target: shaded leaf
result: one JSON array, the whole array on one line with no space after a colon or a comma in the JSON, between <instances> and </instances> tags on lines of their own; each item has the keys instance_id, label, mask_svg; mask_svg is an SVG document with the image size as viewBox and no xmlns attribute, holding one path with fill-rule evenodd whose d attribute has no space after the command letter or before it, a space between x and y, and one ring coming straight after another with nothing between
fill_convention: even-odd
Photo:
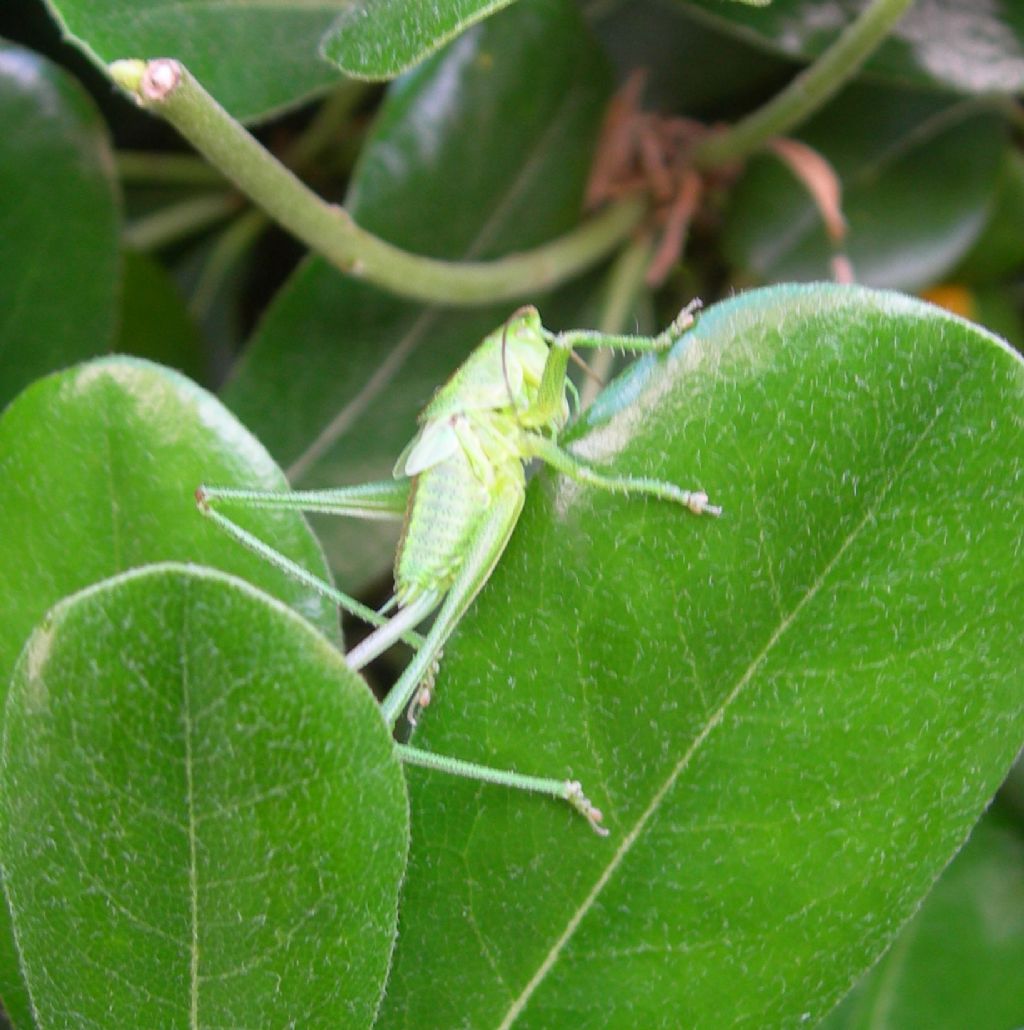
<instances>
[{"instance_id":1,"label":"shaded leaf","mask_svg":"<svg viewBox=\"0 0 1024 1030\"><path fill-rule=\"evenodd\" d=\"M1024 272L1024 156L1017 149L1007 148L1004 154L1000 176L987 221L971 248L964 256L953 273L954 277L971 282L988 283Z\"/></svg>"},{"instance_id":2,"label":"shaded leaf","mask_svg":"<svg viewBox=\"0 0 1024 1030\"><path fill-rule=\"evenodd\" d=\"M0 42L0 123L5 129L0 153L0 266L3 270L3 302L0 306L0 407L36 377L112 348L117 310L119 200L109 139L100 115L83 89L65 72L41 56L14 45Z\"/></svg>"},{"instance_id":3,"label":"shaded leaf","mask_svg":"<svg viewBox=\"0 0 1024 1030\"><path fill-rule=\"evenodd\" d=\"M947 869L912 921L906 926L885 957L822 1025L823 1030L852 1030L860 1028L899 1027L904 1030L970 1027L974 1030L1003 1030L1024 1025L1024 980L1019 974L1024 965L1024 839L1018 827L996 808L979 823L964 849Z\"/></svg>"},{"instance_id":4,"label":"shaded leaf","mask_svg":"<svg viewBox=\"0 0 1024 1030\"><path fill-rule=\"evenodd\" d=\"M554 802L410 770L414 841L382 1026L577 1027L813 1025L889 944L966 836L1024 740L1024 705L1019 686L1024 468L1024 365L1001 341L926 304L864 289L815 286L757 291L711 308L666 360L639 363L597 400L573 450L602 467L703 487L725 509L721 520L697 519L666 504L605 496L550 475L537 476L508 551L450 643L418 745L530 774L578 777L605 814L611 837L597 840L580 818Z\"/></svg>"},{"instance_id":5,"label":"shaded leaf","mask_svg":"<svg viewBox=\"0 0 1024 1030\"><path fill-rule=\"evenodd\" d=\"M957 0L917 0L865 67L868 72L916 84L939 86L965 93L1018 92L1024 87L1024 10L1012 0L989 0L967 4ZM731 30L774 51L807 59L819 55L869 2L822 4L817 0L774 0L761 10L712 0L684 0L686 8L697 11L720 27Z\"/></svg>"},{"instance_id":6,"label":"shaded leaf","mask_svg":"<svg viewBox=\"0 0 1024 1030\"><path fill-rule=\"evenodd\" d=\"M538 245L577 222L593 139L601 118L608 85L605 66L572 5L558 0L521 3L469 31L450 48L392 86L354 175L347 206L361 225L410 250L448 258L485 258ZM305 262L275 298L223 398L260 436L299 488L389 479L397 455L415 432L415 418L434 390L481 339L510 313L510 305L460 312L424 308L343 276L320 259ZM322 522L328 554L342 581L352 588L388 568L398 531L391 524Z\"/></svg>"},{"instance_id":7,"label":"shaded leaf","mask_svg":"<svg viewBox=\"0 0 1024 1030\"><path fill-rule=\"evenodd\" d=\"M125 267L117 348L119 352L145 358L173 368L194 380L202 381L209 378L199 330L192 318L177 285L159 262L144 254L129 251L124 254Z\"/></svg>"},{"instance_id":8,"label":"shaded leaf","mask_svg":"<svg viewBox=\"0 0 1024 1030\"><path fill-rule=\"evenodd\" d=\"M850 87L801 130L798 136L831 162L843 185L842 204L849 228L845 246L858 280L868 285L918 289L934 282L953 266L981 233L993 201L1005 144L1005 127L1000 117L966 102L953 106L935 95L875 86ZM728 257L736 266L762 279L777 281L830 278L831 249L818 212L806 191L775 158L755 158L733 194L722 244Z\"/></svg>"},{"instance_id":9,"label":"shaded leaf","mask_svg":"<svg viewBox=\"0 0 1024 1030\"><path fill-rule=\"evenodd\" d=\"M770 53L722 29L677 3L666 3L661 0L633 0L629 3L591 7L589 22L615 65L618 79L623 81L638 68L643 68L647 77L642 95L646 111L684 113L687 117L715 121L742 115L786 84L795 71L792 60Z\"/></svg>"},{"instance_id":10,"label":"shaded leaf","mask_svg":"<svg viewBox=\"0 0 1024 1030\"><path fill-rule=\"evenodd\" d=\"M402 773L374 699L332 646L292 611L239 581L198 567L159 566L106 581L57 605L31 637L13 678L6 710L2 771L0 852L21 955L40 1025L81 1027L236 1026L370 1027L387 973L407 841L407 808Z\"/></svg>"},{"instance_id":11,"label":"shaded leaf","mask_svg":"<svg viewBox=\"0 0 1024 1030\"><path fill-rule=\"evenodd\" d=\"M71 40L103 67L118 59L172 56L184 62L196 78L238 119L253 120L297 104L338 80L338 72L318 56L319 40L343 8L346 0L316 0L312 3L296 3L292 0L262 0L258 3L205 3L147 0L48 0L49 5Z\"/></svg>"}]
</instances>

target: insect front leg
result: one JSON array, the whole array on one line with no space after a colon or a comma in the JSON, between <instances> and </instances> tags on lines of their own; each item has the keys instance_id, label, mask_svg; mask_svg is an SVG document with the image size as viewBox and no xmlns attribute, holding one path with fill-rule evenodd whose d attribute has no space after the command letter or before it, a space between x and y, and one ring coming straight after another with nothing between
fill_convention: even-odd
<instances>
[{"instance_id":1,"label":"insect front leg","mask_svg":"<svg viewBox=\"0 0 1024 1030\"><path fill-rule=\"evenodd\" d=\"M693 325L695 312L700 306L700 301L695 299L682 310L665 330L654 336L611 334L588 330L576 330L557 334L543 331L544 337L550 348L543 370L535 401L530 408L519 413L519 422L526 427L548 426L557 417L563 406L567 380L567 369L570 356L576 347L599 348L614 348L632 352L660 351L669 348L687 328Z\"/></svg>"},{"instance_id":2,"label":"insect front leg","mask_svg":"<svg viewBox=\"0 0 1024 1030\"><path fill-rule=\"evenodd\" d=\"M315 491L268 491L200 486L196 491L196 500L200 511L231 537L288 575L316 591L344 610L374 626L381 627L388 624L388 620L373 610L309 571L261 540L223 512L221 507L306 511L376 520L401 518L407 502L409 485L407 480L394 480L338 489ZM407 630L401 637L414 648L423 641L419 634Z\"/></svg>"},{"instance_id":3,"label":"insect front leg","mask_svg":"<svg viewBox=\"0 0 1024 1030\"><path fill-rule=\"evenodd\" d=\"M591 330L575 330L557 334L549 334L548 339L553 348L570 350L577 347L601 348L606 347L635 353L666 350L695 322L695 314L702 305L700 300L695 298L683 308L669 326L660 333L652 336L629 334L609 334Z\"/></svg>"},{"instance_id":4,"label":"insect front leg","mask_svg":"<svg viewBox=\"0 0 1024 1030\"><path fill-rule=\"evenodd\" d=\"M647 477L610 476L593 469L546 438L533 434L526 434L526 449L530 456L537 457L557 470L577 480L610 492L653 496L680 504L695 514L721 515L722 509L718 506L710 504L706 492L685 490L671 483Z\"/></svg>"}]
</instances>

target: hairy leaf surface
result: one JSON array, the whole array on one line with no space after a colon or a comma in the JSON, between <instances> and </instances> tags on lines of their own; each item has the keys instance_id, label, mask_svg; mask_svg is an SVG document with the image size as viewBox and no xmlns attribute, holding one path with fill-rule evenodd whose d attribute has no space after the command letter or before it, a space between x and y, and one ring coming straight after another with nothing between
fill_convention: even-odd
<instances>
[{"instance_id":1,"label":"hairy leaf surface","mask_svg":"<svg viewBox=\"0 0 1024 1030\"><path fill-rule=\"evenodd\" d=\"M1019 685L1024 497L1023 363L999 339L925 304L863 289L814 286L757 291L711 308L665 360L643 362L606 392L576 435L575 452L605 469L654 475L707 491L725 513L700 520L664 503L610 497L548 474L537 477L509 550L451 642L417 744L525 773L577 777L605 814L612 835L601 841L564 805L410 769L414 842L383 1026L582 1027L796 1025L820 1018L887 946L968 834L1024 740L1024 708Z\"/></svg>"},{"instance_id":2,"label":"hairy leaf surface","mask_svg":"<svg viewBox=\"0 0 1024 1030\"><path fill-rule=\"evenodd\" d=\"M3 743L0 850L22 963L40 1025L89 1028L251 1026L370 1027L387 974L407 842L407 807L402 773L374 698L329 642L289 609L238 580L197 567L163 565L114 577L63 602L49 613L21 655L8 699Z\"/></svg>"}]
</instances>

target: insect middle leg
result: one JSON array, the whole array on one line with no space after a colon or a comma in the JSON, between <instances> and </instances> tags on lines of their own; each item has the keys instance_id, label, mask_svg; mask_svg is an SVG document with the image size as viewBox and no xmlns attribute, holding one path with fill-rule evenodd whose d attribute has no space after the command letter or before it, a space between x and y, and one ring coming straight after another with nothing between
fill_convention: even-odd
<instances>
[{"instance_id":1,"label":"insect middle leg","mask_svg":"<svg viewBox=\"0 0 1024 1030\"><path fill-rule=\"evenodd\" d=\"M598 331L578 330L556 334L544 332L550 349L543 370L535 403L529 408L516 414L520 424L526 428L546 426L556 417L564 402L569 357L575 347L600 348L615 348L634 353L667 350L694 321L694 313L700 305L699 300L694 300L682 310L666 329L654 336L607 334Z\"/></svg>"},{"instance_id":2,"label":"insect middle leg","mask_svg":"<svg viewBox=\"0 0 1024 1030\"><path fill-rule=\"evenodd\" d=\"M672 483L648 477L614 476L608 475L592 468L548 439L534 434L527 434L527 446L531 455L540 459L557 470L579 481L613 493L648 495L680 504L695 514L720 515L722 510L719 506L711 505L706 492L685 490Z\"/></svg>"}]
</instances>

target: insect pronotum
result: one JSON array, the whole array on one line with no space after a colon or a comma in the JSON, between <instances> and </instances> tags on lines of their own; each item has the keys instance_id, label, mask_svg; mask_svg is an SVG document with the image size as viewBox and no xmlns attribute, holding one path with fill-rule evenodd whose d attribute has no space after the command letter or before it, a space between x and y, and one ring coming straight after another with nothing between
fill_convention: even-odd
<instances>
[{"instance_id":1,"label":"insect pronotum","mask_svg":"<svg viewBox=\"0 0 1024 1030\"><path fill-rule=\"evenodd\" d=\"M419 431L400 456L391 481L319 491L271 492L201 486L195 493L200 509L234 538L377 629L345 655L348 666L357 671L401 638L413 645L415 654L381 705L391 728L411 702L410 719L428 703L441 652L451 633L495 568L519 517L525 497L525 465L537 458L564 474L596 488L619 493L646 495L674 502L696 514L721 514L702 491L690 491L657 479L606 475L559 447L557 440L570 415L567 364L574 347L612 347L635 352L665 350L693 323L693 303L657 336L609 335L585 330L554 334L543 328L536 308L522 307L481 343L438 391L419 417ZM220 508L231 505L306 511L375 519L405 518L395 562L395 592L381 613L373 611L296 564L231 520ZM402 761L566 800L602 835L602 815L575 780L534 777L478 765L404 745L396 745ZM436 609L438 613L425 637L414 631Z\"/></svg>"}]
</instances>

